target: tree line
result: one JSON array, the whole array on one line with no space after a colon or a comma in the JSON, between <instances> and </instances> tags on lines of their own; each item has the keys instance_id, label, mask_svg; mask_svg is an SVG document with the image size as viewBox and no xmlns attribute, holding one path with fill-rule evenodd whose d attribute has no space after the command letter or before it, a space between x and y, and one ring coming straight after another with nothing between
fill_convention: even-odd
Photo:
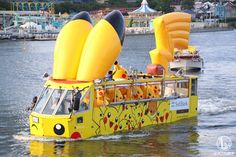
<instances>
[{"instance_id":1,"label":"tree line","mask_svg":"<svg viewBox=\"0 0 236 157\"><path fill-rule=\"evenodd\" d=\"M90 0L90 2L86 3L74 3L70 1L66 1L63 3L55 4L55 13L57 13L62 12L60 13L68 12L66 13L76 12L84 10L88 11L101 9L106 8L136 8L140 7L142 0L137 0L136 2L132 3L127 3L126 0L109 0L107 1L103 4L97 3L96 0ZM174 0L148 0L148 3L150 7L158 11L162 11L163 13L167 13L175 11L174 10L174 8L172 6ZM194 0L181 0L181 3L182 9L193 9L194 5Z\"/></svg>"},{"instance_id":2,"label":"tree line","mask_svg":"<svg viewBox=\"0 0 236 157\"><path fill-rule=\"evenodd\" d=\"M55 8L55 13L63 13L65 12L70 13L82 11L86 10L87 11L97 10L105 8L136 8L140 7L142 0L137 0L136 2L132 3L127 3L126 0L110 0L106 1L103 5L95 1L97 0L91 0L87 3L75 3L74 4L72 0L66 0L62 3L58 3L54 4ZM174 11L174 9L172 6L173 3L180 2L181 7L183 10L188 9L193 9L194 7L194 0L148 0L148 3L150 7L158 11L163 11L161 12L166 13ZM0 10L10 10L11 6L11 5L10 1L4 0L0 0ZM214 2L218 2L218 0L202 0L203 2L208 1ZM234 0L234 2L232 3L236 3L236 0Z\"/></svg>"}]
</instances>

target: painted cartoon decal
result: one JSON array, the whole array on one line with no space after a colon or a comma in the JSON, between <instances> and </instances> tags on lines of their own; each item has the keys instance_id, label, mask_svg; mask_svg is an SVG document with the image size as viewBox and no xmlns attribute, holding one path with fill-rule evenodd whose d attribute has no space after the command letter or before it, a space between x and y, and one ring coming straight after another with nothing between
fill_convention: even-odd
<instances>
[{"instance_id":1,"label":"painted cartoon decal","mask_svg":"<svg viewBox=\"0 0 236 157\"><path fill-rule=\"evenodd\" d=\"M158 102L154 102L135 104L127 104L111 106L107 106L96 108L95 109L95 113L100 114L94 117L99 117L98 119L94 119L94 121L97 125L95 132L97 135L102 134L110 134L117 131L124 130L134 130L134 129L153 124L162 123L166 123L171 121L171 112L169 109L168 101L164 101L160 102L156 101Z\"/></svg>"}]
</instances>

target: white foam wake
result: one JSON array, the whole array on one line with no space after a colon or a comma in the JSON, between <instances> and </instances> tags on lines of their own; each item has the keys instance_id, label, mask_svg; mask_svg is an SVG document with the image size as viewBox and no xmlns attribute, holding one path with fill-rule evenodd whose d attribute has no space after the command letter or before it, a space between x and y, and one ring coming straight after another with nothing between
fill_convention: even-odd
<instances>
[{"instance_id":1,"label":"white foam wake","mask_svg":"<svg viewBox=\"0 0 236 157\"><path fill-rule=\"evenodd\" d=\"M198 107L198 112L201 114L205 114L210 115L219 114L231 111L236 111L236 101L234 104L233 102L235 101L231 100L222 98L215 97L211 98L202 100L199 100Z\"/></svg>"},{"instance_id":2,"label":"white foam wake","mask_svg":"<svg viewBox=\"0 0 236 157\"><path fill-rule=\"evenodd\" d=\"M137 138L144 137L149 135L149 133L141 133L133 134L129 133L127 134L121 134L115 135L99 136L90 138L89 140L117 140L122 139L133 138Z\"/></svg>"},{"instance_id":3,"label":"white foam wake","mask_svg":"<svg viewBox=\"0 0 236 157\"><path fill-rule=\"evenodd\" d=\"M76 141L80 141L75 139L61 138L57 138L43 137L39 137L28 134L30 133L24 132L20 132L16 135L13 135L13 138L19 141L23 141L21 142L28 141L33 141L50 142L65 142L70 141L68 142ZM127 134L122 134L112 135L108 135L93 137L86 140L115 140L131 138L135 138L144 137L149 135L149 133L129 133Z\"/></svg>"},{"instance_id":4,"label":"white foam wake","mask_svg":"<svg viewBox=\"0 0 236 157\"><path fill-rule=\"evenodd\" d=\"M14 135L13 134L13 138L19 141L23 141L21 142L28 141L34 141L49 142L59 142L74 141L78 141L74 139L62 138L58 138L42 137L35 136L28 134L30 133L24 132L19 132L18 134Z\"/></svg>"}]
</instances>

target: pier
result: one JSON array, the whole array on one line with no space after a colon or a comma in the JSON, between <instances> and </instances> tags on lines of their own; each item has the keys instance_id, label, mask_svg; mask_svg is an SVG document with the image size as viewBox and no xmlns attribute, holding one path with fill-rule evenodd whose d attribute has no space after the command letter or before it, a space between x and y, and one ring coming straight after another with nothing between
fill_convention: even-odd
<instances>
[{"instance_id":1,"label":"pier","mask_svg":"<svg viewBox=\"0 0 236 157\"><path fill-rule=\"evenodd\" d=\"M58 36L58 32L38 32L22 33L10 33L0 32L0 40L12 40L21 39L30 40L41 41L56 40L57 36Z\"/></svg>"}]
</instances>

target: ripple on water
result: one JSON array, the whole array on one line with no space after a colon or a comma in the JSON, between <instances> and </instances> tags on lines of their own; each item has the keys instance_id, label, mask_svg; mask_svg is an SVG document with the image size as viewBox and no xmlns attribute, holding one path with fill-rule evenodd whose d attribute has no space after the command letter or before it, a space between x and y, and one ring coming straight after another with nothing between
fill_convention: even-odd
<instances>
[{"instance_id":1,"label":"ripple on water","mask_svg":"<svg viewBox=\"0 0 236 157\"><path fill-rule=\"evenodd\" d=\"M227 135L232 138L234 144L236 139L231 136L236 137L235 105L236 99L236 95L235 91L236 87L236 45L235 47L236 35L234 30L229 32L191 33L191 44L197 45L205 62L205 66L204 73L199 74L199 86L198 90L199 98L199 113L198 120L192 123L190 119L162 126L148 128L149 132L144 134L144 132L124 135L120 134L115 135L94 137L92 140L86 140L82 142L65 141L55 144L56 139L40 139L36 143L29 139L34 138L29 135L28 117L28 113L23 111L31 101L33 96L39 93L43 83L41 79L44 72L52 73L54 42L0 42L0 80L0 103L1 107L0 114L0 155L19 156L40 156L39 154L46 156L128 156L157 156L200 156L205 152L216 151L215 143L218 136ZM145 71L146 65L150 63L150 60L148 52L155 47L155 40L153 36L134 36L125 38L123 51L119 58L119 62L127 69L131 66L137 69ZM235 152L236 148L231 149ZM38 150L40 148L45 150Z\"/></svg>"}]
</instances>

